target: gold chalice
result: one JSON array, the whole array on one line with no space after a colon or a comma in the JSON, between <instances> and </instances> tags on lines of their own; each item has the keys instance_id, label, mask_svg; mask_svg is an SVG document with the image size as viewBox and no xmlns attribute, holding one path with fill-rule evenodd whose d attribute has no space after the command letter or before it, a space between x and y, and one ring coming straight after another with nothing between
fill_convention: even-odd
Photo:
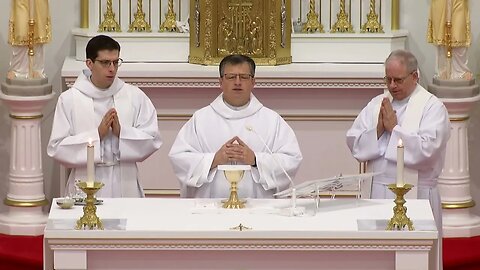
<instances>
[{"instance_id":1,"label":"gold chalice","mask_svg":"<svg viewBox=\"0 0 480 270\"><path fill-rule=\"evenodd\" d=\"M231 187L230 188L230 196L228 200L224 200L222 207L230 209L240 209L245 207L246 201L239 199L237 191L237 185L242 179L246 170L250 170L252 168L248 165L219 165L217 169L223 171L226 178L230 183Z\"/></svg>"}]
</instances>

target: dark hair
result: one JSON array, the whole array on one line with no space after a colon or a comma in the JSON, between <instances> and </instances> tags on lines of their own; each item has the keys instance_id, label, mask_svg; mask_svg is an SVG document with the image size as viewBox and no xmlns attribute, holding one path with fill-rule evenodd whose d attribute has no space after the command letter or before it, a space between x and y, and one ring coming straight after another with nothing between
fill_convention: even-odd
<instances>
[{"instance_id":1,"label":"dark hair","mask_svg":"<svg viewBox=\"0 0 480 270\"><path fill-rule=\"evenodd\" d=\"M86 58L91 60L95 60L98 56L98 52L103 50L107 50L112 51L116 50L120 52L120 47L119 43L112 38L108 36L104 35L97 35L89 40L86 47Z\"/></svg>"},{"instance_id":2,"label":"dark hair","mask_svg":"<svg viewBox=\"0 0 480 270\"><path fill-rule=\"evenodd\" d=\"M399 60L401 64L405 66L407 70L408 74L412 72L417 71L418 67L418 62L415 56L410 52L405 50L400 49L392 51L385 61L385 66L390 60L394 59Z\"/></svg>"},{"instance_id":3,"label":"dark hair","mask_svg":"<svg viewBox=\"0 0 480 270\"><path fill-rule=\"evenodd\" d=\"M223 58L221 62L220 61L219 69L220 77L224 77L224 70L226 65L237 65L239 64L248 63L250 67L250 73L254 78L255 74L255 71L256 65L253 59L245 55L237 54L232 54L234 55L229 55Z\"/></svg>"}]
</instances>

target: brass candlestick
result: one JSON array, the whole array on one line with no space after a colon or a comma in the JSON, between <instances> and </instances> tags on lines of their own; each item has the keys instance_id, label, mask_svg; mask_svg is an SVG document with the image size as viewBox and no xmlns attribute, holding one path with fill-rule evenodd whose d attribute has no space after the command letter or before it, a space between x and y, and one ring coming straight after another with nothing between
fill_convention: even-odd
<instances>
[{"instance_id":1,"label":"brass candlestick","mask_svg":"<svg viewBox=\"0 0 480 270\"><path fill-rule=\"evenodd\" d=\"M367 15L367 21L361 28L361 33L384 33L378 14L376 13L375 2L377 0L370 0L370 9L368 14Z\"/></svg>"},{"instance_id":2,"label":"brass candlestick","mask_svg":"<svg viewBox=\"0 0 480 270\"><path fill-rule=\"evenodd\" d=\"M132 31L143 32L151 32L151 28L150 24L146 21L145 17L145 13L143 10L143 0L137 0L137 10L135 14L134 15L134 21L130 24L128 32L134 32Z\"/></svg>"},{"instance_id":3,"label":"brass candlestick","mask_svg":"<svg viewBox=\"0 0 480 270\"><path fill-rule=\"evenodd\" d=\"M179 32L179 30L176 24L176 14L174 11L174 5L173 0L169 0L168 3L168 11L167 11L165 20L161 25L159 31L160 32Z\"/></svg>"},{"instance_id":4,"label":"brass candlestick","mask_svg":"<svg viewBox=\"0 0 480 270\"><path fill-rule=\"evenodd\" d=\"M311 33L318 31L321 33L324 33L323 26L320 22L319 19L319 14L315 12L315 2L314 0L310 0L309 11L307 14L307 22L303 25L302 32L306 32Z\"/></svg>"},{"instance_id":5,"label":"brass candlestick","mask_svg":"<svg viewBox=\"0 0 480 270\"><path fill-rule=\"evenodd\" d=\"M410 231L415 230L412 221L406 216L407 209L404 205L406 201L403 196L414 186L410 184L406 184L402 187L397 187L396 184L391 184L387 186L391 191L395 193L396 197L394 201L396 205L393 209L394 215L390 220L387 226L386 230L402 230L406 225Z\"/></svg>"},{"instance_id":6,"label":"brass candlestick","mask_svg":"<svg viewBox=\"0 0 480 270\"><path fill-rule=\"evenodd\" d=\"M103 230L104 228L102 222L96 214L96 207L95 205L96 199L94 196L105 184L98 182L94 182L94 187L88 187L86 182L84 181L77 184L77 185L83 192L87 194L85 201L86 203L83 209L84 214L77 222L75 229L79 230L87 228L91 230L98 229Z\"/></svg>"},{"instance_id":7,"label":"brass candlestick","mask_svg":"<svg viewBox=\"0 0 480 270\"><path fill-rule=\"evenodd\" d=\"M349 16L346 12L345 4L345 0L340 0L340 9L338 14L337 15L337 22L335 22L330 31L332 33L338 33L336 32L345 33L352 33L354 32L353 27L349 20L348 16Z\"/></svg>"},{"instance_id":8,"label":"brass candlestick","mask_svg":"<svg viewBox=\"0 0 480 270\"><path fill-rule=\"evenodd\" d=\"M104 20L100 23L99 27L98 32L121 32L120 26L118 22L117 22L115 18L115 14L113 11L113 5L112 0L107 0L106 7L106 11L104 14Z\"/></svg>"}]
</instances>

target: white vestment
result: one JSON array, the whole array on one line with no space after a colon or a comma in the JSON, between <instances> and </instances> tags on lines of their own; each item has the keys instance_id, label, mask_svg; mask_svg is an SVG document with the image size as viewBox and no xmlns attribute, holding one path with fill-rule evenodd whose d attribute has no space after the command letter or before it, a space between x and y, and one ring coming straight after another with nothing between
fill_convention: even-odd
<instances>
[{"instance_id":1,"label":"white vestment","mask_svg":"<svg viewBox=\"0 0 480 270\"><path fill-rule=\"evenodd\" d=\"M237 135L256 155L256 167L252 167L252 171L246 171L238 187L239 196L243 198L271 198L273 194L285 189L291 184L279 164L283 167L292 179L296 173L301 161L302 157L296 137L292 129L276 112L263 106L252 93L248 106L237 110L227 106L223 100L223 95L218 96L210 105L198 110L188 122L181 129L170 151L169 155L175 172L181 183L181 197L228 198L230 185L223 174L215 168L210 169L215 153L229 140ZM274 154L270 154L262 141L264 141Z\"/></svg>"},{"instance_id":2,"label":"white vestment","mask_svg":"<svg viewBox=\"0 0 480 270\"><path fill-rule=\"evenodd\" d=\"M423 111L417 131L412 131L403 127L408 125L404 121L411 98L418 91L427 91L418 84L416 88L412 94L403 100L393 100L392 107L396 112L398 124L394 128L392 132L385 131L377 140L377 133L378 107L386 95L382 94L372 99L360 113L347 133L347 144L355 158L360 161L368 161L368 166L371 171L384 173L373 178L371 198L376 199L394 199L395 195L387 188L388 184L395 183L396 179L397 147L400 137L403 142L405 154L404 159L405 167L414 170L418 171L418 199L429 199L438 230L441 238L442 223L441 212L441 202L437 187L437 179L441 172L444 164L447 142L450 136L450 124L448 112L442 102L432 94L423 107ZM441 262L441 240L436 250ZM405 178L406 183L410 182Z\"/></svg>"},{"instance_id":3,"label":"white vestment","mask_svg":"<svg viewBox=\"0 0 480 270\"><path fill-rule=\"evenodd\" d=\"M401 101L393 100L392 105L396 112L398 124L391 133L386 131L377 139L376 119L378 119L378 107L385 96L382 94L372 99L369 103L360 113L347 133L347 144L355 158L360 161L368 161L368 165L372 171L385 173L374 177L374 183L379 183L385 185L395 183L396 173L397 146L400 138L403 142L405 154L405 166L414 170L418 170L418 187L435 187L437 179L443 167L445 158L446 144L450 136L450 124L447 110L441 101L432 95L425 104L417 132L405 130L403 121L410 100L410 96ZM414 91L426 91L422 86L418 85ZM372 193L372 198L377 196Z\"/></svg>"},{"instance_id":4,"label":"white vestment","mask_svg":"<svg viewBox=\"0 0 480 270\"><path fill-rule=\"evenodd\" d=\"M84 70L79 76L72 88L61 94L57 103L50 140L47 149L47 154L67 167L72 168L68 181L71 187L76 179L86 180L87 145L90 140L93 142L95 151L95 180L102 182L106 185L97 193L97 197L144 197L143 190L138 182L136 162L142 161L148 157L160 147L162 143L159 133L156 110L149 98L138 88L125 83L117 77L108 89L100 89L94 86L90 80L90 70ZM121 127L119 138L113 135L111 129L104 139L100 141L98 127L105 114L111 108L116 108Z\"/></svg>"}]
</instances>

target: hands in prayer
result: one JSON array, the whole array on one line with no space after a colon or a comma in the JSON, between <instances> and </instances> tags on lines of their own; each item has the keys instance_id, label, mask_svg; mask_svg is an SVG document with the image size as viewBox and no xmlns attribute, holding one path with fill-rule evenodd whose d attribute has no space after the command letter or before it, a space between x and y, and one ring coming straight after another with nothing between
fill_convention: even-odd
<instances>
[{"instance_id":1,"label":"hands in prayer","mask_svg":"<svg viewBox=\"0 0 480 270\"><path fill-rule=\"evenodd\" d=\"M393 109L392 105L389 99L387 98L383 98L379 114L377 126L377 138L380 138L385 131L392 132L393 128L397 125L397 118L396 113Z\"/></svg>"},{"instance_id":2,"label":"hands in prayer","mask_svg":"<svg viewBox=\"0 0 480 270\"><path fill-rule=\"evenodd\" d=\"M107 134L111 127L112 131L112 132L115 136L119 137L121 128L116 110L114 109L116 108L111 108L104 116L99 126L98 127L98 131L100 139L102 141Z\"/></svg>"},{"instance_id":3,"label":"hands in prayer","mask_svg":"<svg viewBox=\"0 0 480 270\"><path fill-rule=\"evenodd\" d=\"M211 168L214 168L219 165L227 164L231 162L237 162L248 165L255 165L255 153L238 137L236 136L226 142L215 154L212 164Z\"/></svg>"}]
</instances>

